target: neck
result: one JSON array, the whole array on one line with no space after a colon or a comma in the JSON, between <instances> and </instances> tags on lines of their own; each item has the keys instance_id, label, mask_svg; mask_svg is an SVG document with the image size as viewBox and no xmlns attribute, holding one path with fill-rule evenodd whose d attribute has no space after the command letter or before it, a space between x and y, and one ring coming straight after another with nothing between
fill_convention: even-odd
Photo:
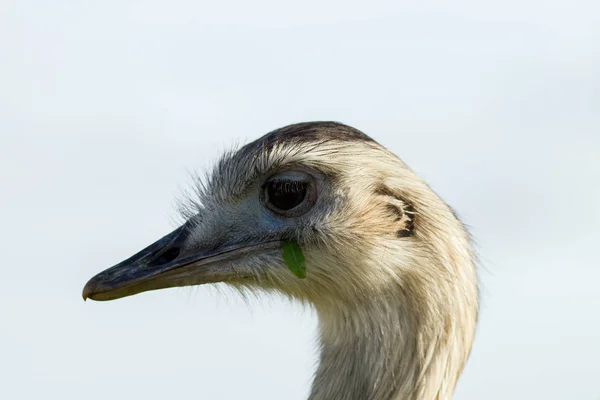
<instances>
[{"instance_id":1,"label":"neck","mask_svg":"<svg viewBox=\"0 0 600 400\"><path fill-rule=\"evenodd\" d=\"M333 272L336 279L323 288L328 298L311 298L319 317L321 356L309 400L449 400L468 357L474 335L478 308L477 282L471 249L466 230L445 203L420 180L412 178L411 172L398 168L409 176L404 179L388 178L383 186L398 200L411 205L415 223L413 235L407 240L395 240L381 233L369 237L377 237L376 241L348 239L347 243L361 243L360 249L349 245L336 254L337 262L329 262L328 270ZM372 222L365 222L364 230L374 229ZM355 265L356 260L362 260L362 265Z\"/></svg>"},{"instance_id":2,"label":"neck","mask_svg":"<svg viewBox=\"0 0 600 400\"><path fill-rule=\"evenodd\" d=\"M334 308L318 307L321 348L321 356L309 400L446 400L451 398L456 382L469 353L474 327L473 317L467 313L450 317L445 311L447 304L429 305L414 300L416 293L412 290L398 289L395 293L379 294L357 304Z\"/></svg>"}]
</instances>

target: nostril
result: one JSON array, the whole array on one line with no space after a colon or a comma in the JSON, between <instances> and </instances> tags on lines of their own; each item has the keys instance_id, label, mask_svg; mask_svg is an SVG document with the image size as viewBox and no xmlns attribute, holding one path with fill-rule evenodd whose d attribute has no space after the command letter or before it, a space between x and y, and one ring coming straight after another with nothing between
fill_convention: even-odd
<instances>
[{"instance_id":1,"label":"nostril","mask_svg":"<svg viewBox=\"0 0 600 400\"><path fill-rule=\"evenodd\" d=\"M153 265L160 265L168 263L176 259L180 253L180 249L176 247L174 247L169 249L164 252L154 260L150 263Z\"/></svg>"}]
</instances>

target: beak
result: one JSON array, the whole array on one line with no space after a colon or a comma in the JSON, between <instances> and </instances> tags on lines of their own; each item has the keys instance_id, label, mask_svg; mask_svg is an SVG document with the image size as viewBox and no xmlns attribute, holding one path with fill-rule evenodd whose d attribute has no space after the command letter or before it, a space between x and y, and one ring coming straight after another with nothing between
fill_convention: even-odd
<instances>
[{"instance_id":1,"label":"beak","mask_svg":"<svg viewBox=\"0 0 600 400\"><path fill-rule=\"evenodd\" d=\"M87 282L82 293L83 299L104 300L113 300L147 291L172 287L196 285L207 283L213 283L244 278L241 274L223 265L228 262L242 258L251 254L281 248L281 240L271 241L255 244L242 244L221 246L216 249L186 249L186 241L190 233L190 225L187 223L126 260L96 275Z\"/></svg>"}]
</instances>

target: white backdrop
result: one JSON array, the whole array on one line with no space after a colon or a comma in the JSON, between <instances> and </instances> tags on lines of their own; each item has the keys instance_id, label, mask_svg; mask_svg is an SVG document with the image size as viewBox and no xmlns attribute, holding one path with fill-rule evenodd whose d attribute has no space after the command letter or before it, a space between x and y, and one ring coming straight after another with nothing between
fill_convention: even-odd
<instances>
[{"instance_id":1,"label":"white backdrop","mask_svg":"<svg viewBox=\"0 0 600 400\"><path fill-rule=\"evenodd\" d=\"M0 8L0 399L305 399L315 367L315 315L276 297L253 299L248 306L234 294L205 287L156 291L109 303L83 302L79 293L89 277L136 252L174 227L175 198L189 183L188 171L203 169L233 142L246 142L282 125L307 120L337 120L359 128L398 154L453 206L472 229L482 261L481 317L472 355L457 388L455 399L600 399L600 266L598 260L600 207L600 2L506 0L495 5L470 0L415 2L304 1L293 4L280 1L105 1L101 2L4 0Z\"/></svg>"}]
</instances>

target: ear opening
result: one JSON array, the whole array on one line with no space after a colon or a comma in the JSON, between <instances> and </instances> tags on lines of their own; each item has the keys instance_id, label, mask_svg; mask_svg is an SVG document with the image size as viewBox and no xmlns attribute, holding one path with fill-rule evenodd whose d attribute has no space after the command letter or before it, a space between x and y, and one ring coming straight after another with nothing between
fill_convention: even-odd
<instances>
[{"instance_id":1,"label":"ear opening","mask_svg":"<svg viewBox=\"0 0 600 400\"><path fill-rule=\"evenodd\" d=\"M413 236L414 230L414 226L415 214L413 206L401 196L386 186L382 184L375 189L375 194L383 197L384 203L386 210L393 222L393 233L399 238L405 238Z\"/></svg>"}]
</instances>

